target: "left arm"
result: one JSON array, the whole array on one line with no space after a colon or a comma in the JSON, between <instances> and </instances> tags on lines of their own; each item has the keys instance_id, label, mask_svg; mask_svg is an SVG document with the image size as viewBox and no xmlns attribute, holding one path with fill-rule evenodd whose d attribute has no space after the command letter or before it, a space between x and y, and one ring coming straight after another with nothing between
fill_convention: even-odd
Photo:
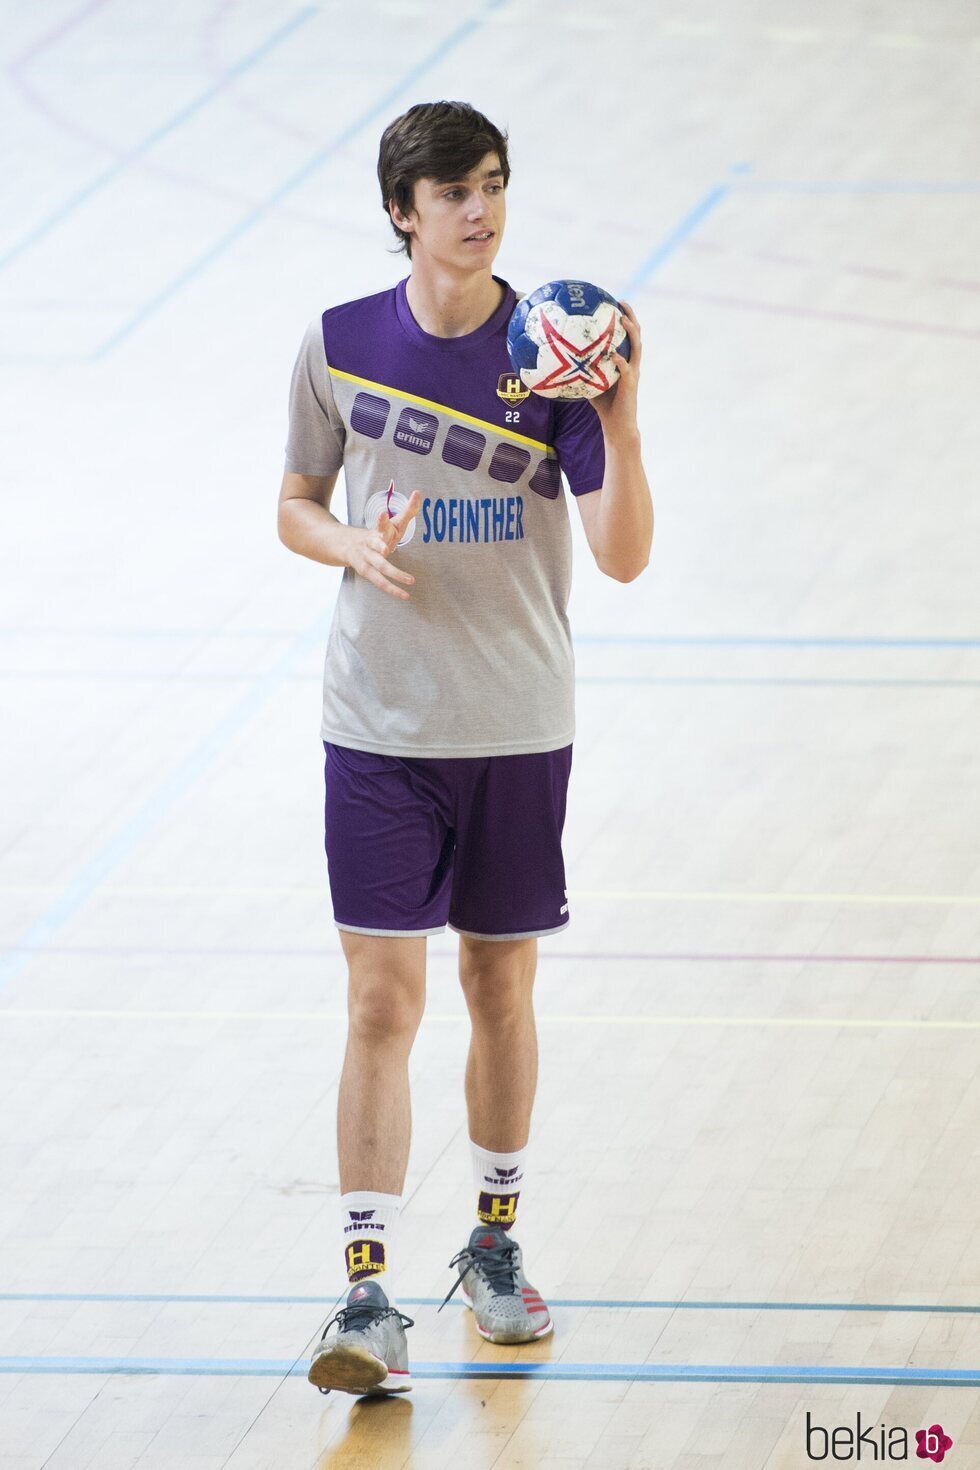
<instances>
[{"instance_id":1,"label":"left arm","mask_svg":"<svg viewBox=\"0 0 980 1470\"><path fill-rule=\"evenodd\" d=\"M628 303L620 303L631 346L630 361L615 353L620 378L612 389L590 400L602 424L605 458L603 482L601 489L576 497L586 536L601 572L623 583L635 580L648 564L654 525L652 498L641 458L640 436L637 420L637 393L641 351L640 327Z\"/></svg>"}]
</instances>

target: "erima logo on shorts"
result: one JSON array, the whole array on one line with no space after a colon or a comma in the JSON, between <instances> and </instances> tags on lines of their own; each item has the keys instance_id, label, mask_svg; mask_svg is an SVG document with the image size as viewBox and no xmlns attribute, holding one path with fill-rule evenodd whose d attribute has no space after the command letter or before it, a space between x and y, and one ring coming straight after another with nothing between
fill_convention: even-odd
<instances>
[{"instance_id":1,"label":"erima logo on shorts","mask_svg":"<svg viewBox=\"0 0 980 1470\"><path fill-rule=\"evenodd\" d=\"M498 1225L506 1229L513 1224L516 1218L516 1210L519 1197L519 1193L503 1196L480 1192L477 1210L478 1219L487 1224Z\"/></svg>"},{"instance_id":2,"label":"erima logo on shorts","mask_svg":"<svg viewBox=\"0 0 980 1470\"><path fill-rule=\"evenodd\" d=\"M385 1247L382 1242L371 1240L358 1240L347 1245L345 1251L348 1279L352 1282L386 1271L386 1260Z\"/></svg>"}]
</instances>

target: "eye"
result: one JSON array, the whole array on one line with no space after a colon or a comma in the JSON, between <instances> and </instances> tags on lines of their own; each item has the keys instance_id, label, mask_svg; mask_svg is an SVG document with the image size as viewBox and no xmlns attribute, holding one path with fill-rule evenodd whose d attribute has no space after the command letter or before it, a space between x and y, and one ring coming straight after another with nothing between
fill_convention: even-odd
<instances>
[{"instance_id":1,"label":"eye","mask_svg":"<svg viewBox=\"0 0 980 1470\"><path fill-rule=\"evenodd\" d=\"M444 197L448 199L456 198L460 196L461 192L459 189L452 189L445 192Z\"/></svg>"}]
</instances>

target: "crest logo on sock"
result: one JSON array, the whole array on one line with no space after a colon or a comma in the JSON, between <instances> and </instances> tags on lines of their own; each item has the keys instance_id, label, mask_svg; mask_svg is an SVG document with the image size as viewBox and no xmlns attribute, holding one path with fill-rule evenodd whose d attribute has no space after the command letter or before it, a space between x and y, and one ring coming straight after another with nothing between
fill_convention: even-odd
<instances>
[{"instance_id":1,"label":"crest logo on sock","mask_svg":"<svg viewBox=\"0 0 980 1470\"><path fill-rule=\"evenodd\" d=\"M351 1283L386 1271L386 1257L384 1242L367 1239L350 1242L345 1249L348 1278Z\"/></svg>"},{"instance_id":2,"label":"crest logo on sock","mask_svg":"<svg viewBox=\"0 0 980 1470\"><path fill-rule=\"evenodd\" d=\"M506 1230L515 1222L519 1193L500 1195L480 1192L477 1208L477 1218L485 1224L498 1225Z\"/></svg>"}]
</instances>

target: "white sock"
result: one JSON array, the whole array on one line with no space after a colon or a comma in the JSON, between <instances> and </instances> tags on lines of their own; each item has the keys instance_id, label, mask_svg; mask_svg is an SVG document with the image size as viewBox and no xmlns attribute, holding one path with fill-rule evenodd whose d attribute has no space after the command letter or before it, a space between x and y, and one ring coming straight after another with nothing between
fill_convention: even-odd
<instances>
[{"instance_id":1,"label":"white sock","mask_svg":"<svg viewBox=\"0 0 980 1470\"><path fill-rule=\"evenodd\" d=\"M480 1223L499 1225L506 1231L513 1225L520 1191L524 1176L527 1146L515 1152L501 1153L485 1150L470 1140L474 1187L477 1195L476 1217Z\"/></svg>"},{"instance_id":2,"label":"white sock","mask_svg":"<svg viewBox=\"0 0 980 1470\"><path fill-rule=\"evenodd\" d=\"M345 1267L350 1285L369 1278L377 1280L393 1306L392 1277L392 1240L400 1213L401 1196L357 1190L340 1196L340 1211Z\"/></svg>"}]
</instances>

